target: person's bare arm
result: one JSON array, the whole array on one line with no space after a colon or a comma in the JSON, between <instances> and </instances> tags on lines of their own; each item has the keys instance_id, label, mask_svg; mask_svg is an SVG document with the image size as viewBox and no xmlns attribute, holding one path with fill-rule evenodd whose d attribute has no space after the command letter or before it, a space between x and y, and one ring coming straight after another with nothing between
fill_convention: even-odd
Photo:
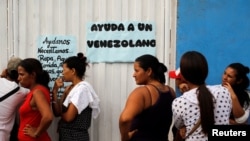
<instances>
[{"instance_id":1,"label":"person's bare arm","mask_svg":"<svg viewBox=\"0 0 250 141\"><path fill-rule=\"evenodd\" d=\"M46 100L46 98L44 94L41 90L35 90L33 94L33 97L31 101L31 106L33 107L39 111L42 117L39 125L36 129L36 127L32 127L32 125L26 125L25 129L24 127L24 132L25 134L35 138L37 137L47 130L51 123L53 119L53 114L50 107L50 103Z\"/></svg>"},{"instance_id":2,"label":"person's bare arm","mask_svg":"<svg viewBox=\"0 0 250 141\"><path fill-rule=\"evenodd\" d=\"M131 125L132 121L135 117L137 115L142 112L145 106L144 102L144 98L143 93L147 92L146 88L140 87L138 88L136 88L129 96L126 103L125 107L120 116L119 121L119 125L121 137L121 141L128 141L131 137L132 135L136 130L134 132L130 132Z\"/></svg>"},{"instance_id":3,"label":"person's bare arm","mask_svg":"<svg viewBox=\"0 0 250 141\"><path fill-rule=\"evenodd\" d=\"M61 116L64 121L69 122L73 121L78 114L78 110L77 109L74 105L75 104L70 103L66 112L62 113L62 115Z\"/></svg>"},{"instance_id":4,"label":"person's bare arm","mask_svg":"<svg viewBox=\"0 0 250 141\"><path fill-rule=\"evenodd\" d=\"M62 86L63 88L64 83L63 85L63 80L61 78L57 78L54 84L52 91L52 109L55 116L57 117L61 116L62 112L62 105L63 101L65 98L67 94L69 87L66 87L64 92L62 96L61 96L59 100L58 95L58 91Z\"/></svg>"},{"instance_id":5,"label":"person's bare arm","mask_svg":"<svg viewBox=\"0 0 250 141\"><path fill-rule=\"evenodd\" d=\"M243 108L240 104L236 94L235 93L232 88L230 84L228 83L227 83L223 86L226 87L228 89L231 96L232 102L232 111L235 118L238 118L244 115L245 112Z\"/></svg>"}]
</instances>

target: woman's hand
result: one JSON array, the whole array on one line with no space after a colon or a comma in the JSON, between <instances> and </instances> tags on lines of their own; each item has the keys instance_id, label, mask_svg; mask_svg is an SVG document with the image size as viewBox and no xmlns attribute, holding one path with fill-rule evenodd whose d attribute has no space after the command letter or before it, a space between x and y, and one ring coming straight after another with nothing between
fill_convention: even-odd
<instances>
[{"instance_id":1,"label":"woman's hand","mask_svg":"<svg viewBox=\"0 0 250 141\"><path fill-rule=\"evenodd\" d=\"M231 83L226 82L222 85L225 87L229 90L230 93L234 92L230 84Z\"/></svg>"},{"instance_id":2,"label":"woman's hand","mask_svg":"<svg viewBox=\"0 0 250 141\"><path fill-rule=\"evenodd\" d=\"M8 75L7 70L8 69L4 69L1 74L0 77L3 78L7 78L7 73Z\"/></svg>"},{"instance_id":3,"label":"woman's hand","mask_svg":"<svg viewBox=\"0 0 250 141\"><path fill-rule=\"evenodd\" d=\"M64 85L63 77L60 77L56 79L54 83L54 85L52 91L53 95L56 95L58 92L59 88L63 87ZM54 100L58 100L56 99L58 98L54 99Z\"/></svg>"},{"instance_id":4,"label":"woman's hand","mask_svg":"<svg viewBox=\"0 0 250 141\"><path fill-rule=\"evenodd\" d=\"M54 85L54 87L59 88L64 86L64 82L62 77L60 77L56 79Z\"/></svg>"},{"instance_id":5,"label":"woman's hand","mask_svg":"<svg viewBox=\"0 0 250 141\"><path fill-rule=\"evenodd\" d=\"M237 97L233 89L229 83L227 82L225 82L223 86L227 88L230 94L232 99L236 97Z\"/></svg>"},{"instance_id":6,"label":"woman's hand","mask_svg":"<svg viewBox=\"0 0 250 141\"><path fill-rule=\"evenodd\" d=\"M179 129L180 135L183 139L186 137L186 127L185 126Z\"/></svg>"},{"instance_id":7,"label":"woman's hand","mask_svg":"<svg viewBox=\"0 0 250 141\"><path fill-rule=\"evenodd\" d=\"M36 134L36 128L32 127L31 125L27 124L24 128L23 130L24 134L29 136L35 138L39 135Z\"/></svg>"},{"instance_id":8,"label":"woman's hand","mask_svg":"<svg viewBox=\"0 0 250 141\"><path fill-rule=\"evenodd\" d=\"M134 134L138 131L138 129L134 129L136 130L130 131L128 134L130 140Z\"/></svg>"},{"instance_id":9,"label":"woman's hand","mask_svg":"<svg viewBox=\"0 0 250 141\"><path fill-rule=\"evenodd\" d=\"M178 87L179 87L180 92L183 93L189 90L189 88L187 84L185 83L180 83Z\"/></svg>"}]
</instances>

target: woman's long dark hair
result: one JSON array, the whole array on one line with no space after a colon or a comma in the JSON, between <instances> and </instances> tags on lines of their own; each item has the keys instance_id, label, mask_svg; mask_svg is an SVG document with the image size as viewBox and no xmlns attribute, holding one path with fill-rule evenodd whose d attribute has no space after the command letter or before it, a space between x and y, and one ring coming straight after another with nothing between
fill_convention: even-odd
<instances>
[{"instance_id":1,"label":"woman's long dark hair","mask_svg":"<svg viewBox=\"0 0 250 141\"><path fill-rule=\"evenodd\" d=\"M212 125L214 125L215 121L214 116L214 101L213 103L214 98L210 91L206 88L205 81L207 77L208 73L208 64L205 57L200 53L196 51L188 51L183 55L181 59L180 66L181 73L185 80L191 83L199 86L197 90L197 98L199 102L202 131L206 134L208 133Z\"/></svg>"},{"instance_id":2,"label":"woman's long dark hair","mask_svg":"<svg viewBox=\"0 0 250 141\"><path fill-rule=\"evenodd\" d=\"M249 87L249 77L248 79L247 75L249 72L249 67L247 67L240 63L233 63L228 65L227 69L228 67L234 69L236 72L236 82L240 82L239 83L235 83L235 85L232 85L232 87L235 93L236 94L241 106L243 107L246 106L248 107L250 102L250 100L249 96L247 92L247 88ZM245 104L247 105L244 105Z\"/></svg>"},{"instance_id":3,"label":"woman's long dark hair","mask_svg":"<svg viewBox=\"0 0 250 141\"><path fill-rule=\"evenodd\" d=\"M23 60L22 60L19 65L20 66L24 68L27 73L32 74L34 72L36 75L36 83L40 84L48 88L49 90L49 86L48 86L50 79L50 77L47 71L43 70L42 65L40 61L34 58L27 58Z\"/></svg>"},{"instance_id":4,"label":"woman's long dark hair","mask_svg":"<svg viewBox=\"0 0 250 141\"><path fill-rule=\"evenodd\" d=\"M167 67L162 63L160 63L158 59L154 56L148 54L144 54L146 55L143 55L135 59L136 62L139 62L140 67L144 69L145 71L150 68L152 69L152 70L153 76L152 74L153 79L158 80L160 83L165 84L166 81L164 73L167 72Z\"/></svg>"}]
</instances>

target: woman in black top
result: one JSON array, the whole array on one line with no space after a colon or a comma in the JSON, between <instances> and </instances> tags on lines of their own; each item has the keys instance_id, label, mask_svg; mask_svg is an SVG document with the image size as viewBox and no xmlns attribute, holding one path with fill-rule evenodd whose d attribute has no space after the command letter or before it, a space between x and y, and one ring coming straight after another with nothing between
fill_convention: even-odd
<instances>
[{"instance_id":1,"label":"woman in black top","mask_svg":"<svg viewBox=\"0 0 250 141\"><path fill-rule=\"evenodd\" d=\"M172 121L172 113L171 106L172 102L175 97L175 93L173 89L165 84L165 77L164 73L167 72L167 67L163 64L159 62L157 58L151 55L142 55L135 60L134 65L134 72L133 76L135 79L137 85L141 85L133 90L130 94L127 100L126 105L123 111L120 116L119 123L121 138L122 141L168 141L168 134Z\"/></svg>"}]
</instances>

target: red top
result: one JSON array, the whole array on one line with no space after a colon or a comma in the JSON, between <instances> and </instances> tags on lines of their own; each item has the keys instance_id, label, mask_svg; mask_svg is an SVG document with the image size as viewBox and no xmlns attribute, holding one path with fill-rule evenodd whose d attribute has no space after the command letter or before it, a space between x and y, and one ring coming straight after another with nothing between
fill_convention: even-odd
<instances>
[{"instance_id":1,"label":"red top","mask_svg":"<svg viewBox=\"0 0 250 141\"><path fill-rule=\"evenodd\" d=\"M24 102L20 108L19 110L20 118L20 125L18 133L18 137L19 141L51 141L51 140L47 132L42 133L38 138L33 138L29 136L25 135L24 134L23 129L27 123L33 127L38 127L40 123L42 117L39 111L37 110L33 110L31 106L30 107L30 102L32 98L33 94L33 91L38 89L42 91L44 94L49 104L50 102L50 95L49 90L45 87L41 85L37 85L34 89L29 92Z\"/></svg>"}]
</instances>

